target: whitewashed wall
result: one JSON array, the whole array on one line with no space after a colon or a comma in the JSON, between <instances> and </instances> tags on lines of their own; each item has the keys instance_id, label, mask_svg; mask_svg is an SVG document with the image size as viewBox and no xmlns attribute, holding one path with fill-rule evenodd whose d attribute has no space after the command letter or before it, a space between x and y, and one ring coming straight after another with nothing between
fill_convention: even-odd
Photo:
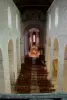
<instances>
[{"instance_id":1,"label":"whitewashed wall","mask_svg":"<svg viewBox=\"0 0 67 100\"><path fill-rule=\"evenodd\" d=\"M47 23L46 28L47 38L50 37L51 39L51 52L53 52L53 48L54 40L56 37L58 40L59 49L58 60L58 91L63 91L63 86L62 88L63 83L62 85L63 81L63 71L64 57L64 47L66 46L67 42L67 0L54 0L54 1L49 9L48 8L47 15ZM53 57L53 54L51 54L51 61Z\"/></svg>"},{"instance_id":2,"label":"whitewashed wall","mask_svg":"<svg viewBox=\"0 0 67 100\"><path fill-rule=\"evenodd\" d=\"M9 70L9 66L8 51L8 44L10 39L12 39L14 48L14 64L15 78L16 81L17 77L17 64L16 60L17 62L16 57L16 40L18 36L20 42L20 31L21 33L20 28L20 14L17 8L13 2L12 0L0 0L0 47L2 51L3 57L3 64L4 70L5 84L5 91L3 92L8 93L10 93L11 92L10 87L10 77L9 73L10 75ZM11 11L11 19L12 25L11 23L12 28L10 29L8 25L8 5L10 7ZM18 16L18 29L16 29L16 13ZM19 54L19 59L20 57L20 52Z\"/></svg>"}]
</instances>

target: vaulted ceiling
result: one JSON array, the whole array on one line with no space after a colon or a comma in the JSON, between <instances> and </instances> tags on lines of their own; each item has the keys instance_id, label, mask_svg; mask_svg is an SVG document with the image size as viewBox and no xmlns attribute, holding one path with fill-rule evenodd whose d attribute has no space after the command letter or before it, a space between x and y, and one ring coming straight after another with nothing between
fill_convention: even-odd
<instances>
[{"instance_id":1,"label":"vaulted ceiling","mask_svg":"<svg viewBox=\"0 0 67 100\"><path fill-rule=\"evenodd\" d=\"M29 9L27 10L32 9L34 9L37 10L35 9L42 10L45 14L46 12L50 6L52 4L53 0L13 0L20 11L22 14L25 10Z\"/></svg>"}]
</instances>

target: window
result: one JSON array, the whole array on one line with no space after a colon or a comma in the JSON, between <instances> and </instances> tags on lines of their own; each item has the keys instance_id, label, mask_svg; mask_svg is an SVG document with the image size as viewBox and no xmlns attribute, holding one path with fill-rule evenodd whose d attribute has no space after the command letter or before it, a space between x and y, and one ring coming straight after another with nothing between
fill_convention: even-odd
<instances>
[{"instance_id":1,"label":"window","mask_svg":"<svg viewBox=\"0 0 67 100\"><path fill-rule=\"evenodd\" d=\"M58 24L58 8L56 8L55 11L55 25L57 28Z\"/></svg>"},{"instance_id":2,"label":"window","mask_svg":"<svg viewBox=\"0 0 67 100\"><path fill-rule=\"evenodd\" d=\"M12 25L11 20L11 10L9 6L8 9L8 27L11 29L12 28L11 23Z\"/></svg>"},{"instance_id":3,"label":"window","mask_svg":"<svg viewBox=\"0 0 67 100\"><path fill-rule=\"evenodd\" d=\"M33 35L33 42L35 42L35 35Z\"/></svg>"},{"instance_id":4,"label":"window","mask_svg":"<svg viewBox=\"0 0 67 100\"><path fill-rule=\"evenodd\" d=\"M16 29L18 29L18 15L16 13Z\"/></svg>"},{"instance_id":5,"label":"window","mask_svg":"<svg viewBox=\"0 0 67 100\"><path fill-rule=\"evenodd\" d=\"M51 28L51 15L49 15L49 31Z\"/></svg>"}]
</instances>

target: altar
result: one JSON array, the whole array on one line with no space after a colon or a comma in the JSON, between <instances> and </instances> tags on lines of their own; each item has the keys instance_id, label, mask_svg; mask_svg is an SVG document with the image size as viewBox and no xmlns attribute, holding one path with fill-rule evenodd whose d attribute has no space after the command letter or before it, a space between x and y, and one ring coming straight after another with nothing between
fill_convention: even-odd
<instances>
[{"instance_id":1,"label":"altar","mask_svg":"<svg viewBox=\"0 0 67 100\"><path fill-rule=\"evenodd\" d=\"M36 62L36 57L37 59L40 55L40 51L38 51L37 47L34 45L33 45L28 53L29 57L32 57L32 64L35 64Z\"/></svg>"},{"instance_id":2,"label":"altar","mask_svg":"<svg viewBox=\"0 0 67 100\"><path fill-rule=\"evenodd\" d=\"M37 48L34 44L34 47L33 45L28 53L29 57L35 58L39 57L40 53L40 50L39 52Z\"/></svg>"}]
</instances>

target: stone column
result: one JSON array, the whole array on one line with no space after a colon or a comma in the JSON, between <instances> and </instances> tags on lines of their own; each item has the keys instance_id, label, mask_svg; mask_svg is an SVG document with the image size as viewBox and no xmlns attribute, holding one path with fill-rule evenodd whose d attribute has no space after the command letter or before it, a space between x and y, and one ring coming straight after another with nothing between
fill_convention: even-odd
<instances>
[{"instance_id":1,"label":"stone column","mask_svg":"<svg viewBox=\"0 0 67 100\"><path fill-rule=\"evenodd\" d=\"M2 93L11 94L11 90L10 77L10 71L9 64L8 51L8 47L6 46L7 47L4 46L2 51L3 57L3 62L4 74L5 86L5 91ZM5 54L5 52L6 52L6 53Z\"/></svg>"},{"instance_id":2,"label":"stone column","mask_svg":"<svg viewBox=\"0 0 67 100\"><path fill-rule=\"evenodd\" d=\"M62 92L63 90L63 73L64 61L64 46L60 47L62 46L59 46L58 59L58 72L57 79L58 77L57 82L58 87L57 90L58 92Z\"/></svg>"},{"instance_id":3,"label":"stone column","mask_svg":"<svg viewBox=\"0 0 67 100\"><path fill-rule=\"evenodd\" d=\"M37 34L36 39L36 45L38 48L39 44L39 32L35 33Z\"/></svg>"},{"instance_id":4,"label":"stone column","mask_svg":"<svg viewBox=\"0 0 67 100\"><path fill-rule=\"evenodd\" d=\"M35 37L36 46L38 46L37 40L38 36L38 32L36 32Z\"/></svg>"},{"instance_id":5,"label":"stone column","mask_svg":"<svg viewBox=\"0 0 67 100\"><path fill-rule=\"evenodd\" d=\"M18 67L20 68L17 68L18 70L19 73L21 69L21 62L20 51L20 39L19 37L18 46ZM18 75L19 75L19 74L18 73ZM17 75L17 77L18 77L18 76Z\"/></svg>"},{"instance_id":6,"label":"stone column","mask_svg":"<svg viewBox=\"0 0 67 100\"><path fill-rule=\"evenodd\" d=\"M24 39L25 43L25 55L27 55L27 44L28 46L27 41L27 32L24 37L25 41Z\"/></svg>"},{"instance_id":7,"label":"stone column","mask_svg":"<svg viewBox=\"0 0 67 100\"><path fill-rule=\"evenodd\" d=\"M21 59L21 63L24 63L24 54L25 56L24 47L24 36L22 36L20 42L20 51Z\"/></svg>"},{"instance_id":8,"label":"stone column","mask_svg":"<svg viewBox=\"0 0 67 100\"><path fill-rule=\"evenodd\" d=\"M51 48L50 55L50 68L49 77L52 81L52 73L53 67L52 63L53 57L53 48Z\"/></svg>"},{"instance_id":9,"label":"stone column","mask_svg":"<svg viewBox=\"0 0 67 100\"><path fill-rule=\"evenodd\" d=\"M52 72L53 66L52 66L53 54L53 40L51 44L50 55L50 68L49 77L52 81Z\"/></svg>"},{"instance_id":10,"label":"stone column","mask_svg":"<svg viewBox=\"0 0 67 100\"><path fill-rule=\"evenodd\" d=\"M13 75L14 79L15 77L15 83L17 79L17 63L16 54L17 56L16 48L16 44L15 39L13 43L14 43L14 47L13 51L14 49L13 54L14 52L13 57L14 57L13 62L13 70L14 68Z\"/></svg>"},{"instance_id":11,"label":"stone column","mask_svg":"<svg viewBox=\"0 0 67 100\"><path fill-rule=\"evenodd\" d=\"M33 42L32 36L32 32L30 32L30 45L32 48L32 40Z\"/></svg>"}]
</instances>

